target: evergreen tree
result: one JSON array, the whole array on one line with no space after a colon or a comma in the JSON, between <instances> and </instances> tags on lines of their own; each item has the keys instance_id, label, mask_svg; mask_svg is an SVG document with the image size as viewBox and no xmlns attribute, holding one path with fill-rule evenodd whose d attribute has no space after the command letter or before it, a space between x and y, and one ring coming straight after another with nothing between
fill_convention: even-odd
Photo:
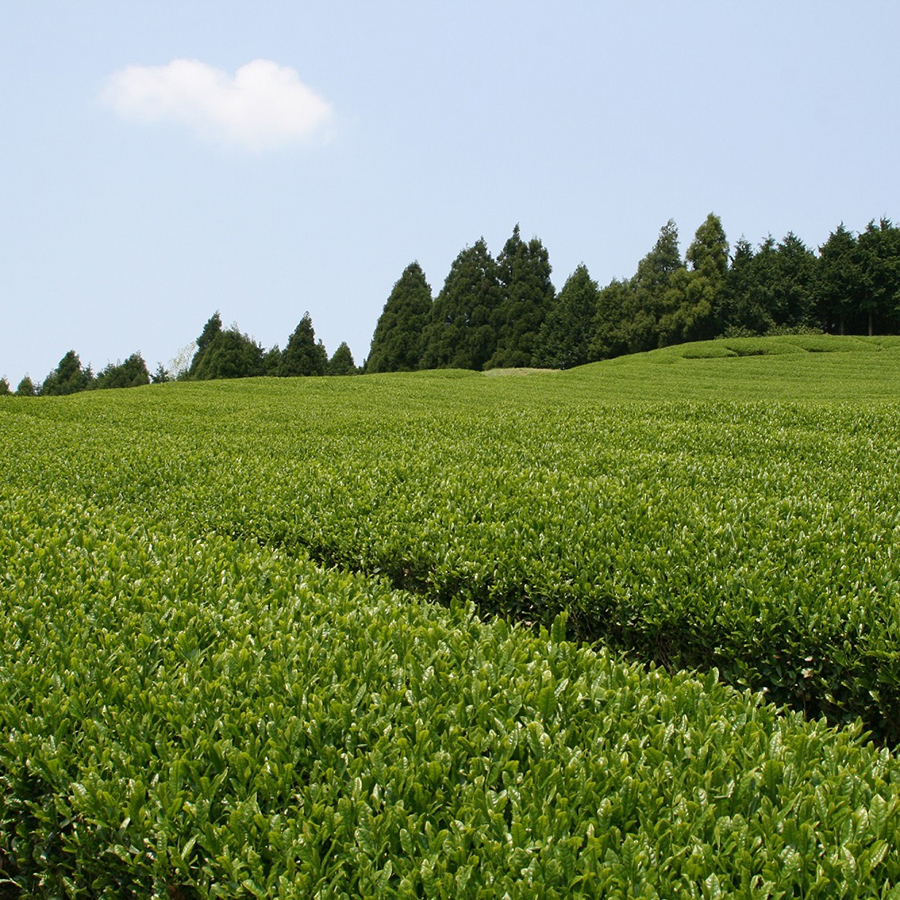
<instances>
[{"instance_id":1,"label":"evergreen tree","mask_svg":"<svg viewBox=\"0 0 900 900\"><path fill-rule=\"evenodd\" d=\"M753 247L746 238L742 237L736 242L730 266L726 275L722 298L716 313L717 334L728 335L762 335L769 331L774 323L767 308L761 301L761 292L757 289Z\"/></svg>"},{"instance_id":2,"label":"evergreen tree","mask_svg":"<svg viewBox=\"0 0 900 900\"><path fill-rule=\"evenodd\" d=\"M660 322L664 317L673 315L682 302L683 284L680 289L673 290L673 281L679 281L686 270L680 255L678 229L671 218L661 229L654 247L639 263L628 292L623 297L625 303L622 312L623 316L619 324L620 339L629 353L648 351L665 343L660 327Z\"/></svg>"},{"instance_id":3,"label":"evergreen tree","mask_svg":"<svg viewBox=\"0 0 900 900\"><path fill-rule=\"evenodd\" d=\"M66 395L90 389L93 385L94 379L90 366L83 370L78 354L74 350L70 350L63 357L56 368L49 373L41 386L40 394L45 396Z\"/></svg>"},{"instance_id":4,"label":"evergreen tree","mask_svg":"<svg viewBox=\"0 0 900 900\"><path fill-rule=\"evenodd\" d=\"M193 373L193 377L199 380L229 379L258 376L263 374L263 351L261 346L247 335L240 332L235 325L215 334L203 351L198 350L200 360Z\"/></svg>"},{"instance_id":5,"label":"evergreen tree","mask_svg":"<svg viewBox=\"0 0 900 900\"><path fill-rule=\"evenodd\" d=\"M326 351L321 341L316 342L315 333L310 315L307 310L291 335L283 352L279 374L286 377L303 376L320 376L325 374L328 360Z\"/></svg>"},{"instance_id":6,"label":"evergreen tree","mask_svg":"<svg viewBox=\"0 0 900 900\"><path fill-rule=\"evenodd\" d=\"M420 368L427 369L451 367L482 370L496 349L496 336L494 320L501 296L497 266L482 237L474 245L461 251L453 263L442 289L434 303L429 323L426 327L423 339L424 351Z\"/></svg>"},{"instance_id":7,"label":"evergreen tree","mask_svg":"<svg viewBox=\"0 0 900 900\"><path fill-rule=\"evenodd\" d=\"M151 376L151 382L155 384L166 383L173 379L172 373L161 363L158 363L156 370Z\"/></svg>"},{"instance_id":8,"label":"evergreen tree","mask_svg":"<svg viewBox=\"0 0 900 900\"><path fill-rule=\"evenodd\" d=\"M212 344L216 337L222 333L222 323L218 309L210 318L205 325L201 334L196 341L196 348L187 373L191 376L195 376L205 354Z\"/></svg>"},{"instance_id":9,"label":"evergreen tree","mask_svg":"<svg viewBox=\"0 0 900 900\"><path fill-rule=\"evenodd\" d=\"M590 358L598 360L612 358L630 352L626 324L627 317L636 309L635 291L630 281L614 280L598 292L596 311L592 324L592 334L589 347Z\"/></svg>"},{"instance_id":10,"label":"evergreen tree","mask_svg":"<svg viewBox=\"0 0 900 900\"><path fill-rule=\"evenodd\" d=\"M815 291L816 301L816 316L826 331L837 332L841 334L856 332L856 323L863 305L863 282L856 236L841 223L820 248L816 271Z\"/></svg>"},{"instance_id":11,"label":"evergreen tree","mask_svg":"<svg viewBox=\"0 0 900 900\"><path fill-rule=\"evenodd\" d=\"M555 368L569 368L587 363L592 359L590 348L598 302L599 289L597 283L591 278L585 265L581 263L567 280L541 329L537 361L540 365Z\"/></svg>"},{"instance_id":12,"label":"evergreen tree","mask_svg":"<svg viewBox=\"0 0 900 900\"><path fill-rule=\"evenodd\" d=\"M881 329L895 329L900 323L900 229L888 219L883 218L877 223L872 220L858 238L858 255L861 280L861 311L865 316L869 336L874 333L876 322Z\"/></svg>"},{"instance_id":13,"label":"evergreen tree","mask_svg":"<svg viewBox=\"0 0 900 900\"><path fill-rule=\"evenodd\" d=\"M777 246L774 261L774 280L770 312L776 325L791 328L806 327L815 325L814 308L814 296L817 260L813 252L792 231Z\"/></svg>"},{"instance_id":14,"label":"evergreen tree","mask_svg":"<svg viewBox=\"0 0 900 900\"><path fill-rule=\"evenodd\" d=\"M96 381L96 387L101 389L112 388L124 388L145 385L150 383L150 376L145 362L141 354L137 352L128 357L123 363L110 364L98 374Z\"/></svg>"},{"instance_id":15,"label":"evergreen tree","mask_svg":"<svg viewBox=\"0 0 900 900\"><path fill-rule=\"evenodd\" d=\"M15 393L16 396L25 397L32 397L37 396L38 392L31 378L27 375L21 379Z\"/></svg>"},{"instance_id":16,"label":"evergreen tree","mask_svg":"<svg viewBox=\"0 0 900 900\"><path fill-rule=\"evenodd\" d=\"M423 331L429 320L433 304L431 289L418 262L412 262L404 271L394 286L376 326L366 367L368 373L395 371L410 371L419 368L423 353Z\"/></svg>"},{"instance_id":17,"label":"evergreen tree","mask_svg":"<svg viewBox=\"0 0 900 900\"><path fill-rule=\"evenodd\" d=\"M668 289L663 293L666 310L659 322L659 344L664 345L714 337L714 312L722 301L728 265L728 243L720 219L711 213L698 229L686 255L690 268L677 268L670 277Z\"/></svg>"},{"instance_id":18,"label":"evergreen tree","mask_svg":"<svg viewBox=\"0 0 900 900\"><path fill-rule=\"evenodd\" d=\"M12 394L9 383L6 377L2 377L0 380L0 396L8 396Z\"/></svg>"},{"instance_id":19,"label":"evergreen tree","mask_svg":"<svg viewBox=\"0 0 900 900\"><path fill-rule=\"evenodd\" d=\"M327 371L328 375L336 376L355 375L358 371L353 358L351 350L346 342L342 342L328 362Z\"/></svg>"},{"instance_id":20,"label":"evergreen tree","mask_svg":"<svg viewBox=\"0 0 900 900\"><path fill-rule=\"evenodd\" d=\"M518 223L497 260L498 272L502 293L502 299L495 318L497 339L496 350L486 364L486 368L509 367L526 367L534 364L542 325L554 304L555 290L550 280L551 269L548 252L537 237L526 243L521 238Z\"/></svg>"},{"instance_id":21,"label":"evergreen tree","mask_svg":"<svg viewBox=\"0 0 900 900\"><path fill-rule=\"evenodd\" d=\"M277 343L264 354L263 363L263 374L267 376L279 376L282 363L282 353Z\"/></svg>"}]
</instances>

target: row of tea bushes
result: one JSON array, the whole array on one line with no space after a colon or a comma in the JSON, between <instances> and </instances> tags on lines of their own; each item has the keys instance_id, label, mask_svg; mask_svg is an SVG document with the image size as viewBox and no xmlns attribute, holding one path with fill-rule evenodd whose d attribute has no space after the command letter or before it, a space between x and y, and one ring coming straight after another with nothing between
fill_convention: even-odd
<instances>
[{"instance_id":1,"label":"row of tea bushes","mask_svg":"<svg viewBox=\"0 0 900 900\"><path fill-rule=\"evenodd\" d=\"M567 611L571 637L595 639L671 668L716 666L727 682L769 691L772 699L839 722L862 721L880 740L900 742L900 508L896 501L900 467L900 405L740 401L740 380L723 383L731 401L614 402L591 391L589 375L501 379L427 375L175 386L110 397L88 396L58 403L6 402L17 433L32 436L8 451L11 476L174 524L191 534L239 535L310 554L322 563L389 577L393 584L441 601L472 600L482 611L546 625Z\"/></svg>"},{"instance_id":2,"label":"row of tea bushes","mask_svg":"<svg viewBox=\"0 0 900 900\"><path fill-rule=\"evenodd\" d=\"M737 692L708 675L666 675L566 641L564 619L539 632L477 619L470 606L434 606L368 578L318 568L302 557L213 533L203 538L43 488L11 491L7 480L0 495L0 656L0 878L21 897L597 897L900 897L900 766L891 752L862 742L856 728L837 731L762 703L759 695Z\"/></svg>"}]
</instances>

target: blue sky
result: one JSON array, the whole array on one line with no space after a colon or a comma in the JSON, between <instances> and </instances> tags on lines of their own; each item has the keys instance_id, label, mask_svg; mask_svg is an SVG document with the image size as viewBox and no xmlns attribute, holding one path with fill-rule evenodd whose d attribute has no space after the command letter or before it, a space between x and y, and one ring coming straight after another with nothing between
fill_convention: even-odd
<instances>
[{"instance_id":1,"label":"blue sky","mask_svg":"<svg viewBox=\"0 0 900 900\"><path fill-rule=\"evenodd\" d=\"M0 377L42 379L71 348L96 370L139 349L152 370L190 344L214 310L268 347L284 342L307 309L330 355L344 339L362 363L383 304L407 263L419 260L436 294L459 251L483 235L495 256L518 222L524 237L539 236L549 252L557 288L581 261L600 284L631 275L669 217L678 223L683 251L709 211L718 213L732 243L743 234L754 243L792 231L815 247L842 221L856 232L881 215L900 220L900 68L897 64L900 6L897 2L559 2L165 2L58 2L7 0L0 4Z\"/></svg>"}]
</instances>

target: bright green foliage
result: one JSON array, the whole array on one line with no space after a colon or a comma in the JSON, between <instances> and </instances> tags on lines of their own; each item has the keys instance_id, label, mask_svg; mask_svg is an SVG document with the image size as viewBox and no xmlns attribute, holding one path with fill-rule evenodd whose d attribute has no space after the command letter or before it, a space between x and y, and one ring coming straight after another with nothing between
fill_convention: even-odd
<instances>
[{"instance_id":1,"label":"bright green foliage","mask_svg":"<svg viewBox=\"0 0 900 900\"><path fill-rule=\"evenodd\" d=\"M164 384L134 391L94 392L56 401L7 399L0 410L0 737L0 873L29 896L192 897L896 897L900 890L900 764L892 751L862 741L852 711L862 710L883 739L896 740L900 702L896 483L900 470L900 340L817 336L691 344L565 372L504 379L451 371L355 378ZM676 665L693 657L707 673L667 673L564 638L590 631L642 658ZM838 731L720 683L721 678L768 688L768 695L851 723ZM478 619L467 600L550 629ZM391 589L389 580L447 602L446 608ZM340 568L318 569L306 552Z\"/></svg>"},{"instance_id":2,"label":"bright green foliage","mask_svg":"<svg viewBox=\"0 0 900 900\"><path fill-rule=\"evenodd\" d=\"M597 283L591 278L586 267L582 263L567 280L541 329L536 363L551 368L571 368L593 360L590 347L597 308L599 291Z\"/></svg>"},{"instance_id":3,"label":"bright green foliage","mask_svg":"<svg viewBox=\"0 0 900 900\"><path fill-rule=\"evenodd\" d=\"M325 374L328 362L327 353L321 341L316 342L315 333L308 310L290 337L282 354L278 374L285 377L300 376L320 376Z\"/></svg>"},{"instance_id":4,"label":"bright green foliage","mask_svg":"<svg viewBox=\"0 0 900 900\"><path fill-rule=\"evenodd\" d=\"M497 345L495 321L502 296L497 266L482 237L471 247L465 248L457 257L433 306L430 322L426 328L423 341L424 349L420 369L448 368L482 369L494 353Z\"/></svg>"},{"instance_id":5,"label":"bright green foliage","mask_svg":"<svg viewBox=\"0 0 900 900\"><path fill-rule=\"evenodd\" d=\"M501 299L495 314L496 348L484 368L515 367L526 367L534 365L538 361L541 350L539 341L542 325L554 306L555 290L550 278L551 270L548 252L539 239L533 238L527 242L523 241L517 224L497 260L497 269L501 290Z\"/></svg>"},{"instance_id":6,"label":"bright green foliage","mask_svg":"<svg viewBox=\"0 0 900 900\"><path fill-rule=\"evenodd\" d=\"M411 371L419 368L423 353L423 332L431 316L433 302L431 288L419 263L414 261L405 270L394 286L376 326L366 367L366 373L397 371Z\"/></svg>"}]
</instances>

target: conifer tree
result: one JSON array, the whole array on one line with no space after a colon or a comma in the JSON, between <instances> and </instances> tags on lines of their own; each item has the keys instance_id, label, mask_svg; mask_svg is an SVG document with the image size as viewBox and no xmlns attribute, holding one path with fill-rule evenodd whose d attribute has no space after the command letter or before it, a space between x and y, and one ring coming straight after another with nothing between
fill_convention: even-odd
<instances>
[{"instance_id":1,"label":"conifer tree","mask_svg":"<svg viewBox=\"0 0 900 900\"><path fill-rule=\"evenodd\" d=\"M195 350L188 371L189 376L195 376L204 356L215 338L222 332L222 322L218 309L205 324L200 336L197 338Z\"/></svg>"},{"instance_id":2,"label":"conifer tree","mask_svg":"<svg viewBox=\"0 0 900 900\"><path fill-rule=\"evenodd\" d=\"M240 332L236 325L216 333L203 352L192 376L198 380L229 379L259 376L264 374L263 349L259 344L247 335Z\"/></svg>"},{"instance_id":3,"label":"conifer tree","mask_svg":"<svg viewBox=\"0 0 900 900\"><path fill-rule=\"evenodd\" d=\"M666 309L659 321L659 346L694 340L708 339L714 337L714 313L722 301L728 265L728 243L720 219L711 212L696 232L685 256L691 269L680 267L671 276L663 304Z\"/></svg>"},{"instance_id":4,"label":"conifer tree","mask_svg":"<svg viewBox=\"0 0 900 900\"><path fill-rule=\"evenodd\" d=\"M353 358L351 350L346 342L342 342L336 350L328 363L327 370L327 374L335 376L350 375L355 375L358 371Z\"/></svg>"},{"instance_id":5,"label":"conifer tree","mask_svg":"<svg viewBox=\"0 0 900 900\"><path fill-rule=\"evenodd\" d=\"M146 364L139 351L129 356L125 361L109 365L99 373L96 379L96 387L101 389L112 388L122 388L146 385L150 383L150 376Z\"/></svg>"},{"instance_id":6,"label":"conifer tree","mask_svg":"<svg viewBox=\"0 0 900 900\"><path fill-rule=\"evenodd\" d=\"M856 330L855 325L863 306L863 282L856 236L841 223L820 248L816 271L815 289L817 317L827 331L835 331L842 335Z\"/></svg>"},{"instance_id":7,"label":"conifer tree","mask_svg":"<svg viewBox=\"0 0 900 900\"><path fill-rule=\"evenodd\" d=\"M30 376L25 375L18 384L15 394L21 397L32 397L36 396L38 392Z\"/></svg>"},{"instance_id":8,"label":"conifer tree","mask_svg":"<svg viewBox=\"0 0 900 900\"><path fill-rule=\"evenodd\" d=\"M494 322L501 295L496 261L492 257L482 237L472 246L461 251L453 263L441 291L434 303L429 323L425 330L422 362L420 367L424 369L451 367L482 370L496 349L496 336Z\"/></svg>"},{"instance_id":9,"label":"conifer tree","mask_svg":"<svg viewBox=\"0 0 900 900\"><path fill-rule=\"evenodd\" d=\"M537 361L539 365L554 368L569 368L587 363L592 358L590 347L597 308L599 291L597 283L591 278L585 265L581 263L567 280L541 329Z\"/></svg>"},{"instance_id":10,"label":"conifer tree","mask_svg":"<svg viewBox=\"0 0 900 900\"><path fill-rule=\"evenodd\" d=\"M321 341L316 341L315 334L310 315L307 310L291 335L283 352L279 374L286 377L299 376L320 376L325 374L328 360L325 348Z\"/></svg>"},{"instance_id":11,"label":"conifer tree","mask_svg":"<svg viewBox=\"0 0 900 900\"><path fill-rule=\"evenodd\" d=\"M366 367L366 373L415 370L420 367L423 351L423 331L430 318L433 303L431 289L418 262L414 262L406 267L399 280L395 283L376 326Z\"/></svg>"},{"instance_id":12,"label":"conifer tree","mask_svg":"<svg viewBox=\"0 0 900 900\"><path fill-rule=\"evenodd\" d=\"M527 242L523 241L517 224L497 260L502 299L496 315L497 348L486 364L486 368L507 367L526 367L534 364L538 349L540 330L554 303L555 290L550 280L551 269L548 252L537 237Z\"/></svg>"},{"instance_id":13,"label":"conifer tree","mask_svg":"<svg viewBox=\"0 0 900 900\"><path fill-rule=\"evenodd\" d=\"M90 366L83 369L78 355L74 350L70 350L62 358L56 368L49 373L42 384L39 393L45 396L66 395L90 389L93 385L94 379Z\"/></svg>"},{"instance_id":14,"label":"conifer tree","mask_svg":"<svg viewBox=\"0 0 900 900\"><path fill-rule=\"evenodd\" d=\"M9 383L6 377L2 377L0 380L0 396L8 396L12 394Z\"/></svg>"}]
</instances>

